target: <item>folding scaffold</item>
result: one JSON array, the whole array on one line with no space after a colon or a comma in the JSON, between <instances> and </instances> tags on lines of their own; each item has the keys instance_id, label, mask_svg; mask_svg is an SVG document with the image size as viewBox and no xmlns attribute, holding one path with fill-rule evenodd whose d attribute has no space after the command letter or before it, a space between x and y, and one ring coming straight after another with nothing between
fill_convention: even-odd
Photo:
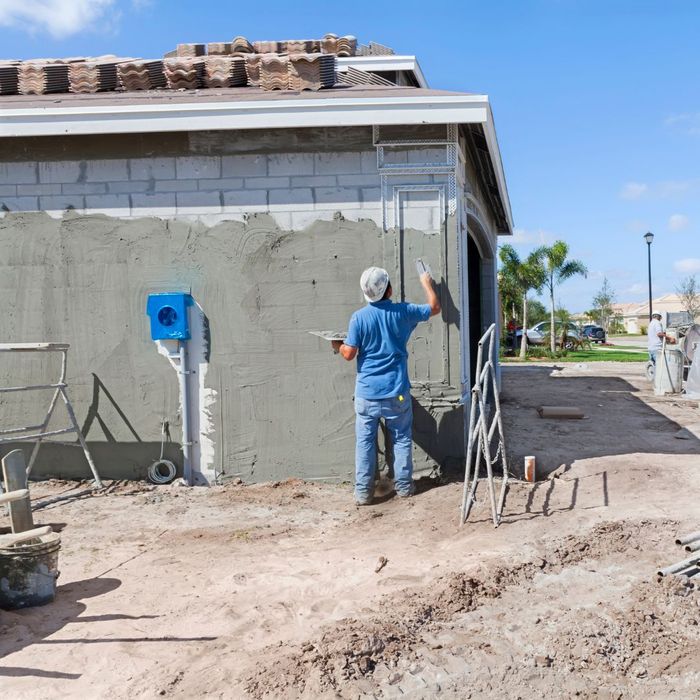
<instances>
[{"instance_id":1,"label":"folding scaffold","mask_svg":"<svg viewBox=\"0 0 700 700\"><path fill-rule=\"evenodd\" d=\"M75 414L67 393L66 375L69 344L53 343L0 343L0 352L42 352L47 353L56 352L61 353L61 373L58 383L9 387L0 387L0 393L45 390L54 390L45 418L41 424L0 430L0 445L9 443L24 442L35 442L27 468L27 474L31 474L43 438L71 433L76 433L78 442L56 443L82 447L84 453L93 476L96 487L101 488L102 484L96 467L76 419ZM49 423L56 407L59 397L64 401L70 422L70 427L54 430L48 430Z\"/></svg>"},{"instance_id":2,"label":"folding scaffold","mask_svg":"<svg viewBox=\"0 0 700 700\"><path fill-rule=\"evenodd\" d=\"M508 472L497 379L495 369L495 360L498 349L496 342L496 325L492 324L486 331L478 343L475 383L472 389L468 432L465 437L467 446L465 469L465 476L460 517L460 525L464 524L475 501L476 491L483 462L485 468L493 521L495 528L500 524L508 482ZM502 468L502 477L500 491L497 499L492 466L500 460ZM492 456L491 446L496 437L497 447L496 454ZM491 414L490 393L493 397L493 420Z\"/></svg>"}]
</instances>

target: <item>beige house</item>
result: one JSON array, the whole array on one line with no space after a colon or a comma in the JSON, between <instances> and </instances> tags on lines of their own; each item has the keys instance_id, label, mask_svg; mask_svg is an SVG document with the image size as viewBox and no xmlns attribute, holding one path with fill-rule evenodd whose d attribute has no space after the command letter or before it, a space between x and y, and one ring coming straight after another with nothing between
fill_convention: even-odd
<instances>
[{"instance_id":1,"label":"beige house","mask_svg":"<svg viewBox=\"0 0 700 700\"><path fill-rule=\"evenodd\" d=\"M630 334L637 334L642 332L642 329L648 327L649 317L649 309L648 302L636 303L613 304L614 316L621 318L625 331ZM652 309L662 314L662 319L665 324L669 322L669 314L680 313L684 311L680 297L676 294L666 294L652 300Z\"/></svg>"}]
</instances>

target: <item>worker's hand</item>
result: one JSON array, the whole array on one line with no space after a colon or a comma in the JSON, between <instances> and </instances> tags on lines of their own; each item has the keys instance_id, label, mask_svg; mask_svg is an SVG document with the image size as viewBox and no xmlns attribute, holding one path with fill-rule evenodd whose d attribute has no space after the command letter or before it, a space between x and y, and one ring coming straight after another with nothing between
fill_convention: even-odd
<instances>
[{"instance_id":1,"label":"worker's hand","mask_svg":"<svg viewBox=\"0 0 700 700\"><path fill-rule=\"evenodd\" d=\"M420 280L421 284L426 285L431 285L433 280L432 276L429 272L425 272L420 275Z\"/></svg>"},{"instance_id":2,"label":"worker's hand","mask_svg":"<svg viewBox=\"0 0 700 700\"><path fill-rule=\"evenodd\" d=\"M338 354L339 350L343 343L339 340L333 340L332 339L331 344L334 354Z\"/></svg>"},{"instance_id":3,"label":"worker's hand","mask_svg":"<svg viewBox=\"0 0 700 700\"><path fill-rule=\"evenodd\" d=\"M665 335L667 344L672 344L670 345L676 344L676 339L671 336Z\"/></svg>"}]
</instances>

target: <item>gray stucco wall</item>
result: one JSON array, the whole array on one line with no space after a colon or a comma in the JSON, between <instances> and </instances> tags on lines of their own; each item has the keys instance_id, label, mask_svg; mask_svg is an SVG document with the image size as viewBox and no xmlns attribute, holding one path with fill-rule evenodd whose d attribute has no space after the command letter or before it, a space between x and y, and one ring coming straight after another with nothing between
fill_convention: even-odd
<instances>
[{"instance_id":1,"label":"gray stucco wall","mask_svg":"<svg viewBox=\"0 0 700 700\"><path fill-rule=\"evenodd\" d=\"M411 370L414 380L416 470L458 466L463 452L459 376L459 289L455 219L449 216L437 228L433 203L407 202L409 226L383 232L380 182L370 128L278 133L164 135L145 144L140 138L91 139L14 140L0 166L0 242L1 288L9 309L1 323L4 342L52 340L70 343L68 388L103 476L138 477L159 454L161 418L170 420L172 439L166 453L179 464L179 401L176 375L150 339L145 308L148 292L190 290L208 320L208 361L204 381L209 397L201 438L211 441L210 468L225 475L261 480L299 476L316 479L351 479L354 460L353 366L332 355L327 343L307 333L311 329L344 328L351 313L363 303L357 280L367 264L384 265L412 300L419 294L412 258L425 254L440 279L444 315L417 329L412 346ZM37 474L88 475L79 449L42 447ZM41 417L42 404L36 395L2 396L0 423L17 425ZM0 368L3 386L43 379L49 369L47 357L33 363L8 358ZM406 184L434 183L430 175L406 175Z\"/></svg>"}]
</instances>

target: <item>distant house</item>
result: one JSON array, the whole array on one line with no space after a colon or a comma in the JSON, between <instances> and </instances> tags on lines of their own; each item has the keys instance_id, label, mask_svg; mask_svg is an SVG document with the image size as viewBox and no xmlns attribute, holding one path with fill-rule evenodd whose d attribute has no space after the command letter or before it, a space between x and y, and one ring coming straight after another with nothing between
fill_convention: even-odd
<instances>
[{"instance_id":1,"label":"distant house","mask_svg":"<svg viewBox=\"0 0 700 700\"><path fill-rule=\"evenodd\" d=\"M626 332L630 334L639 334L649 325L649 306L647 301L643 303L634 303L614 304L613 307L615 316L621 319ZM661 312L663 323L668 324L672 319L671 314L678 314L683 312L683 305L678 294L666 294L652 300L652 310Z\"/></svg>"}]
</instances>

